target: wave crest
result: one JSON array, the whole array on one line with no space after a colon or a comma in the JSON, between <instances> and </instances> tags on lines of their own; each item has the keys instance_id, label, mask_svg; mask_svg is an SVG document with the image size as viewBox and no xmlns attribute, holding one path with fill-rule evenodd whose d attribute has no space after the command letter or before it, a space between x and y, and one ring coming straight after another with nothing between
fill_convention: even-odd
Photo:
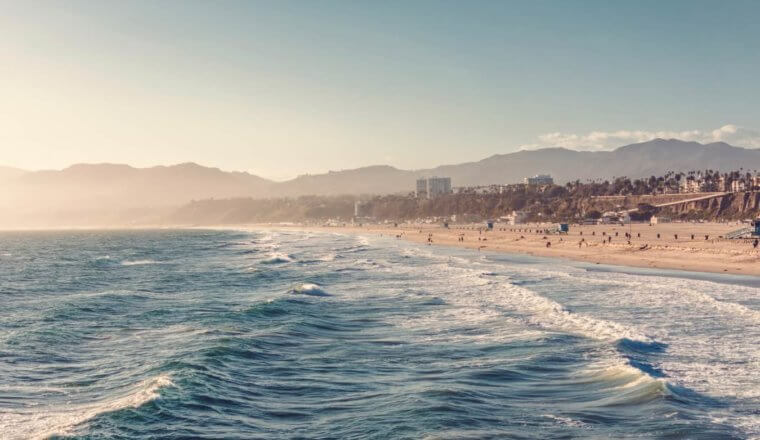
<instances>
[{"instance_id":1,"label":"wave crest","mask_svg":"<svg viewBox=\"0 0 760 440\"><path fill-rule=\"evenodd\" d=\"M37 408L32 412L7 412L0 415L0 430L3 434L3 439L27 439L40 440L55 436L61 436L74 435L76 428L89 420L103 414L129 408L137 408L159 397L160 389L174 385L169 375L163 374L140 382L132 387L128 393L124 395L91 403L61 407L51 407L44 409Z\"/></svg>"},{"instance_id":2,"label":"wave crest","mask_svg":"<svg viewBox=\"0 0 760 440\"><path fill-rule=\"evenodd\" d=\"M292 293L313 296L330 296L323 288L316 284L310 283L305 283L295 288L291 291Z\"/></svg>"},{"instance_id":3,"label":"wave crest","mask_svg":"<svg viewBox=\"0 0 760 440\"><path fill-rule=\"evenodd\" d=\"M279 264L291 262L293 261L293 258L286 254L278 253L273 254L261 261L262 264Z\"/></svg>"}]
</instances>

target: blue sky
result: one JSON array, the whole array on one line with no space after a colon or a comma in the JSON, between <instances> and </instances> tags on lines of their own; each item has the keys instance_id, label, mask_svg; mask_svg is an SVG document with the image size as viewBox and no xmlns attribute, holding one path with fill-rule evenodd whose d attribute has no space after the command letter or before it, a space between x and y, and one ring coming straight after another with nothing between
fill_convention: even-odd
<instances>
[{"instance_id":1,"label":"blue sky","mask_svg":"<svg viewBox=\"0 0 760 440\"><path fill-rule=\"evenodd\" d=\"M4 80L0 87L0 163L29 169L60 168L78 162L119 162L142 166L190 161L282 179L301 174L384 163L408 169L479 159L494 154L555 145L584 149L605 149L657 136L680 137L704 142L722 140L747 147L760 147L760 90L757 73L760 69L760 2L654 1L483 1L165 1L8 2L0 19L0 50Z\"/></svg>"}]
</instances>

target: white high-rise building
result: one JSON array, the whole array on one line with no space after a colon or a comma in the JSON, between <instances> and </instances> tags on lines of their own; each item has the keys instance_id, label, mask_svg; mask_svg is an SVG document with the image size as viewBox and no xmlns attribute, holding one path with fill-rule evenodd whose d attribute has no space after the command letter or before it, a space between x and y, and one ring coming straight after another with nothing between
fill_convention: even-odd
<instances>
[{"instance_id":1,"label":"white high-rise building","mask_svg":"<svg viewBox=\"0 0 760 440\"><path fill-rule=\"evenodd\" d=\"M451 178L447 177L432 177L428 178L421 178L417 180L416 187L416 197L432 198L451 193L452 191L451 182Z\"/></svg>"}]
</instances>

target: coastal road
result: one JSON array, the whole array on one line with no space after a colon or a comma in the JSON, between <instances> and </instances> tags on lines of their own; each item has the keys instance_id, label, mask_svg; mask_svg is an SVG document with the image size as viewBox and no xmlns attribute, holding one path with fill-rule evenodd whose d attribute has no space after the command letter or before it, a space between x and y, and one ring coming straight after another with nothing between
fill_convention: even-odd
<instances>
[{"instance_id":1,"label":"coastal road","mask_svg":"<svg viewBox=\"0 0 760 440\"><path fill-rule=\"evenodd\" d=\"M719 193L712 193L692 198L681 200L658 204L651 205L658 208L667 207L687 203L715 198L722 197L731 193L725 192ZM622 212L629 213L638 211L638 207L631 209L625 210Z\"/></svg>"}]
</instances>

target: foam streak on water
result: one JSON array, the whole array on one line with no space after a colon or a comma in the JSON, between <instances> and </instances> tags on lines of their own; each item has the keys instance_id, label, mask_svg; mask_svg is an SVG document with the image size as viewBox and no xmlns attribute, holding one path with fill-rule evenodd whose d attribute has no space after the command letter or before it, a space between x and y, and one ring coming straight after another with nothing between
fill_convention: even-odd
<instances>
[{"instance_id":1,"label":"foam streak on water","mask_svg":"<svg viewBox=\"0 0 760 440\"><path fill-rule=\"evenodd\" d=\"M284 231L188 231L0 233L0 415L1 438L214 438L468 438L621 438L760 439L760 288L729 276L691 278L649 271L597 271L592 266L545 259L421 246L393 239Z\"/></svg>"}]
</instances>

